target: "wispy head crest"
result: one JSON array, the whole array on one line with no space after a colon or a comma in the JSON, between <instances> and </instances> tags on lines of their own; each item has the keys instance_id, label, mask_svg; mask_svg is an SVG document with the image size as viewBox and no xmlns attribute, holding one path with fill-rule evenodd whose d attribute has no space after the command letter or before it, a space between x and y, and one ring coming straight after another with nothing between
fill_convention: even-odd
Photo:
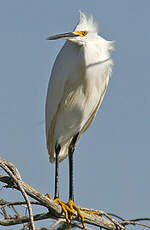
<instances>
[{"instance_id":1,"label":"wispy head crest","mask_svg":"<svg viewBox=\"0 0 150 230\"><path fill-rule=\"evenodd\" d=\"M80 18L78 23L76 27L76 30L80 30L82 31L86 30L88 31L97 33L98 31L98 26L96 22L94 20L92 15L89 17L88 17L81 11L79 11L80 15Z\"/></svg>"}]
</instances>

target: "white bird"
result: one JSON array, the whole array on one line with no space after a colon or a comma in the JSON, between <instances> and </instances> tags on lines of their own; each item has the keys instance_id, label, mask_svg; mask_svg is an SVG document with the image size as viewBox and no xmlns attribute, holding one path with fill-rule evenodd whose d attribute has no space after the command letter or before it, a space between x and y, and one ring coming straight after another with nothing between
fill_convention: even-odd
<instances>
[{"instance_id":1,"label":"white bird","mask_svg":"<svg viewBox=\"0 0 150 230\"><path fill-rule=\"evenodd\" d=\"M77 210L84 227L84 219L78 208L74 203L73 184L73 155L74 149L80 137L87 129L91 124L102 101L106 91L111 73L113 63L109 53L113 48L113 42L106 40L99 35L98 34L98 25L94 22L93 17L87 17L84 13L80 12L80 18L78 23L73 32L51 36L46 39L51 40L62 38L67 40L57 56L52 70L47 93L46 106L46 127L47 147L51 163L56 162L55 185L55 201L60 204L65 212L70 211L73 215L73 207ZM58 162L63 160L69 155L69 169L70 179L69 200L68 204L61 201L60 202L58 190Z\"/></svg>"}]
</instances>

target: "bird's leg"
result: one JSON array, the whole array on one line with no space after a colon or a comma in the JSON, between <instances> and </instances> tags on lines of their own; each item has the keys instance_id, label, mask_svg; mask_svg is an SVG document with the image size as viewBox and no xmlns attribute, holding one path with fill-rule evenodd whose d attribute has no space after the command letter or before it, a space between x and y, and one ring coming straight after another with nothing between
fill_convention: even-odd
<instances>
[{"instance_id":1,"label":"bird's leg","mask_svg":"<svg viewBox=\"0 0 150 230\"><path fill-rule=\"evenodd\" d=\"M59 163L58 159L59 153L61 149L61 146L60 145L56 145L55 149L56 155L55 170L55 190L54 201L61 206L63 211L64 211L65 215L67 221L69 221L68 212L72 214L73 215L74 213L64 202L60 200L59 195Z\"/></svg>"},{"instance_id":2,"label":"bird's leg","mask_svg":"<svg viewBox=\"0 0 150 230\"><path fill-rule=\"evenodd\" d=\"M60 200L59 195L59 163L58 159L61 148L61 146L60 145L56 145L55 150L56 154L55 173L55 193L54 200L57 204L61 206L64 213L65 213L65 217L68 222L70 221L68 220L72 219L72 216L76 214L75 213L74 211L75 209L82 222L83 228L85 228L84 217L81 212L80 208L74 204L74 199L73 180L73 154L75 149L75 145L78 137L78 134L74 136L70 144L69 148L68 152L69 150L69 199L68 203L66 203ZM96 212L85 210L81 210L84 212L97 214ZM48 193L48 197L51 199L50 195Z\"/></svg>"},{"instance_id":3,"label":"bird's leg","mask_svg":"<svg viewBox=\"0 0 150 230\"><path fill-rule=\"evenodd\" d=\"M59 198L59 177L58 173L59 169L59 165L58 158L61 147L60 144L56 144L55 147L56 158L55 165L55 191L54 200L58 200L56 199ZM52 199L49 193L47 195L49 199Z\"/></svg>"},{"instance_id":4,"label":"bird's leg","mask_svg":"<svg viewBox=\"0 0 150 230\"><path fill-rule=\"evenodd\" d=\"M55 170L55 194L54 199L58 198L59 196L59 183L58 185L59 181L59 177L58 173L59 169L59 165L58 158L61 147L59 143L58 146L56 143L55 149L56 155Z\"/></svg>"},{"instance_id":5,"label":"bird's leg","mask_svg":"<svg viewBox=\"0 0 150 230\"><path fill-rule=\"evenodd\" d=\"M84 228L85 228L84 217L81 212L80 208L76 205L74 203L74 197L73 176L73 154L75 149L75 145L78 137L78 134L74 136L69 147L69 200L67 204L72 211L75 209L77 212L77 213L81 219L81 220L83 227ZM83 212L96 214L99 215L99 212L94 211L82 210ZM70 213L70 219L72 219L72 213Z\"/></svg>"},{"instance_id":6,"label":"bird's leg","mask_svg":"<svg viewBox=\"0 0 150 230\"><path fill-rule=\"evenodd\" d=\"M73 181L73 154L75 149L75 145L79 134L80 133L76 134L73 138L69 147L69 200L67 204L71 209L73 211L75 209L80 217L82 222L83 227L85 227L84 219L83 215L82 215L80 210L74 203L74 196ZM72 217L72 213L70 216L70 220Z\"/></svg>"},{"instance_id":7,"label":"bird's leg","mask_svg":"<svg viewBox=\"0 0 150 230\"><path fill-rule=\"evenodd\" d=\"M73 180L73 154L75 149L75 145L79 134L78 132L73 138L70 144L69 149L69 200L75 201L74 200L74 195Z\"/></svg>"},{"instance_id":8,"label":"bird's leg","mask_svg":"<svg viewBox=\"0 0 150 230\"><path fill-rule=\"evenodd\" d=\"M69 200L73 200L74 202L74 194L73 179L73 157L74 147L71 147L69 154Z\"/></svg>"}]
</instances>

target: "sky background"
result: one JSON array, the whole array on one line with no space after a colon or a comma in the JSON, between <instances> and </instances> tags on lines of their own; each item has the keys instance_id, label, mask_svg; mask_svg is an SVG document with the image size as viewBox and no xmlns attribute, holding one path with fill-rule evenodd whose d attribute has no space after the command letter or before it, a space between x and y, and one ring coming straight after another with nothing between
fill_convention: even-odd
<instances>
[{"instance_id":1,"label":"sky background","mask_svg":"<svg viewBox=\"0 0 150 230\"><path fill-rule=\"evenodd\" d=\"M49 163L46 146L45 129L45 102L48 83L53 63L64 41L46 41L45 37L59 33L72 31L79 18L79 9L89 15L93 15L99 26L99 34L108 40L115 40L115 50L112 54L114 62L113 73L104 100L93 124L81 138L75 153L74 162L75 170L74 174L75 192L75 203L85 207L100 209L117 214L125 218L150 217L150 102L150 31L149 27L150 17L150 0L141 1L133 0L122 1L118 0L77 1L62 1L16 0L10 1L6 0L0 2L0 127L0 156L12 162L19 170L24 181L44 193L54 194L54 165ZM68 159L60 164L60 196L62 200L68 201ZM8 200L18 200L18 195L12 191L7 191L3 189L0 193L0 198ZM50 226L52 221L36 222L36 226ZM18 229L22 226L17 226L10 229ZM133 229L143 229L138 227ZM0 229L7 229L2 227Z\"/></svg>"}]
</instances>

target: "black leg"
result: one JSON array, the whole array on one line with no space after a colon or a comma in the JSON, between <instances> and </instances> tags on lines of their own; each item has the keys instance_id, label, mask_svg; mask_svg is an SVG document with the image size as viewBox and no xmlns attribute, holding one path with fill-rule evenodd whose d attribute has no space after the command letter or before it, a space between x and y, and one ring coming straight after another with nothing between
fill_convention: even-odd
<instances>
[{"instance_id":1,"label":"black leg","mask_svg":"<svg viewBox=\"0 0 150 230\"><path fill-rule=\"evenodd\" d=\"M56 155L55 170L55 194L54 199L58 198L59 196L59 192L58 189L59 191L58 182L59 182L58 179L59 179L58 176L59 165L58 158L61 147L58 143L58 146L56 143L55 149Z\"/></svg>"},{"instance_id":2,"label":"black leg","mask_svg":"<svg viewBox=\"0 0 150 230\"><path fill-rule=\"evenodd\" d=\"M73 200L74 201L73 185L73 152L70 152L69 155L69 200Z\"/></svg>"},{"instance_id":3,"label":"black leg","mask_svg":"<svg viewBox=\"0 0 150 230\"><path fill-rule=\"evenodd\" d=\"M73 155L75 148L75 146L79 132L78 134L74 136L69 147L69 200L73 200L74 202L74 196L73 181Z\"/></svg>"}]
</instances>

